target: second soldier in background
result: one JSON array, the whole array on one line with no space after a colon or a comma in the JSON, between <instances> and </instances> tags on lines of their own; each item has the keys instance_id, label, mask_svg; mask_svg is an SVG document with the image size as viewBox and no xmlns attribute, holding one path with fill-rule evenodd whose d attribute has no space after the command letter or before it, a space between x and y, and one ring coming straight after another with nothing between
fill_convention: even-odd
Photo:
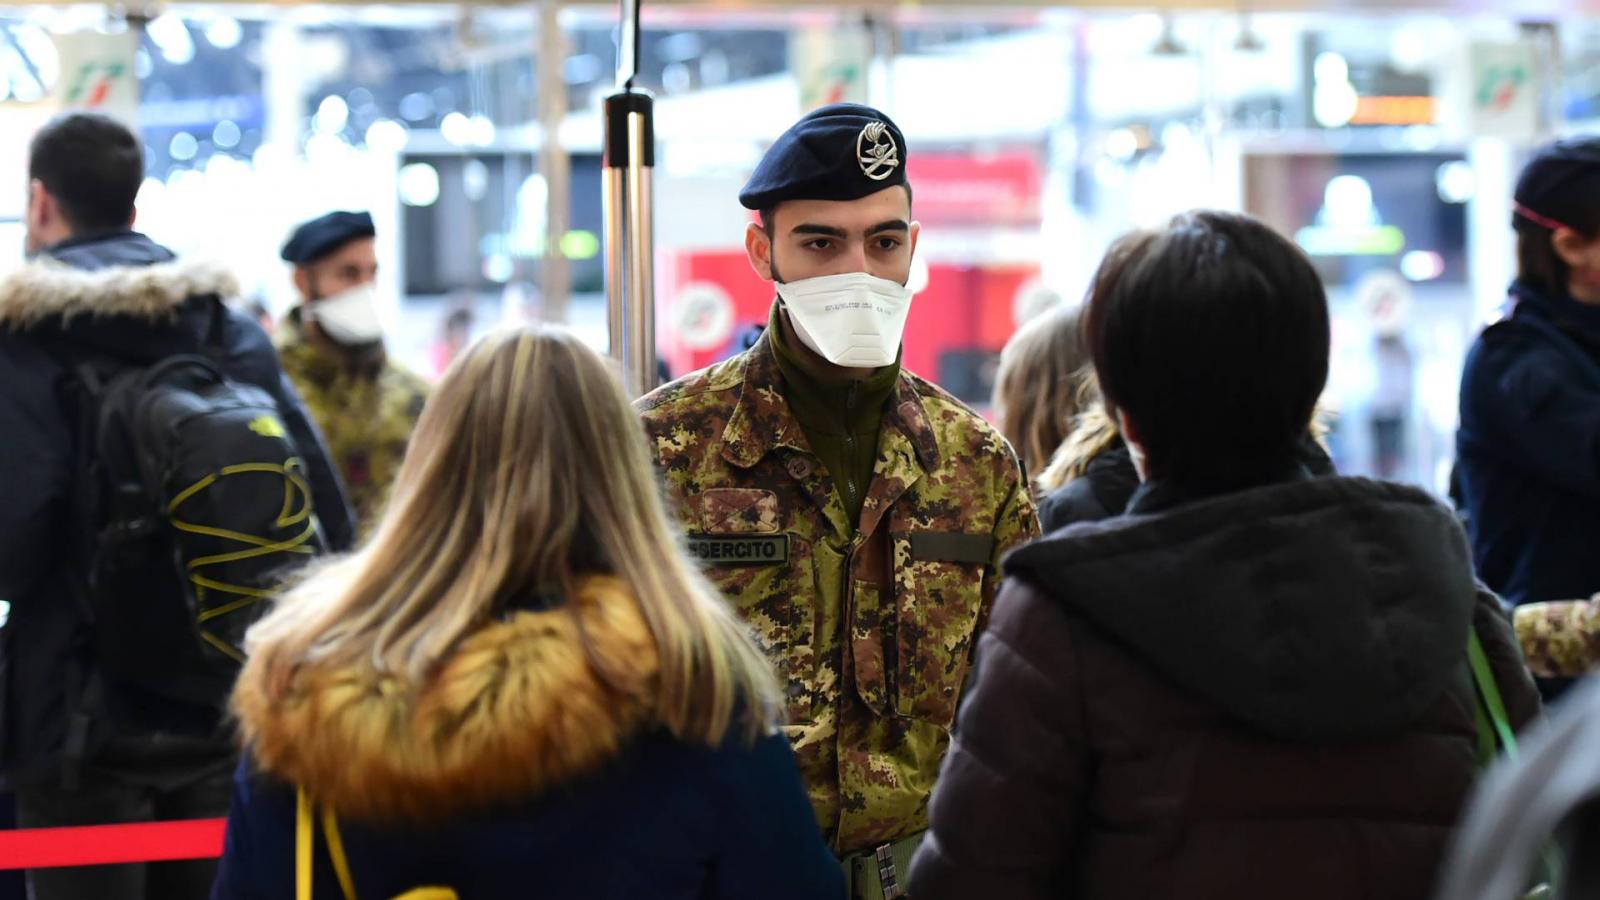
<instances>
[{"instance_id":1,"label":"second soldier in background","mask_svg":"<svg viewBox=\"0 0 1600 900\"><path fill-rule=\"evenodd\" d=\"M793 126L769 150L739 198L762 218L745 235L750 262L778 293L765 334L747 353L663 387L639 402L652 444L697 556L754 631L787 682L787 725L823 831L844 862L854 897L897 897L905 866L927 824L927 802L944 753L974 645L1000 579L1000 560L1009 549L1037 535L1036 516L1015 455L997 431L946 392L900 367L901 337L912 299L906 284L920 227L912 220L904 138L889 118L871 108L841 103L815 111Z\"/></svg>"},{"instance_id":2,"label":"second soldier in background","mask_svg":"<svg viewBox=\"0 0 1600 900\"><path fill-rule=\"evenodd\" d=\"M299 226L281 251L284 260L294 265L294 282L304 302L293 310L276 333L282 364L323 433L363 529L376 522L429 391L427 383L389 358L373 294L378 267L375 249L375 228L369 213L334 212Z\"/></svg>"}]
</instances>

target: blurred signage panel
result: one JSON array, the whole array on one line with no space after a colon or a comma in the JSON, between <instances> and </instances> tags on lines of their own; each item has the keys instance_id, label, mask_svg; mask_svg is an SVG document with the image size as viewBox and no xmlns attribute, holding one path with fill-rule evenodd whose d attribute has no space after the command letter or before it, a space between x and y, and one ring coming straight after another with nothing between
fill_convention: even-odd
<instances>
[{"instance_id":1,"label":"blurred signage panel","mask_svg":"<svg viewBox=\"0 0 1600 900\"><path fill-rule=\"evenodd\" d=\"M861 27L809 27L795 32L791 38L790 55L794 74L799 85L802 109L807 111L829 104L841 102L868 103L868 72L872 54L872 36L868 29Z\"/></svg>"},{"instance_id":2,"label":"blurred signage panel","mask_svg":"<svg viewBox=\"0 0 1600 900\"><path fill-rule=\"evenodd\" d=\"M1349 124L1382 126L1393 125L1422 125L1433 124L1435 120L1435 99L1430 96L1362 96L1357 99L1356 110Z\"/></svg>"},{"instance_id":3,"label":"blurred signage panel","mask_svg":"<svg viewBox=\"0 0 1600 900\"><path fill-rule=\"evenodd\" d=\"M139 43L139 33L132 28L121 33L79 32L58 35L55 39L59 60L60 76L54 88L53 100L63 109L88 109L98 111L131 124L136 122L139 106L139 87L135 72L135 61Z\"/></svg>"},{"instance_id":4,"label":"blurred signage panel","mask_svg":"<svg viewBox=\"0 0 1600 900\"><path fill-rule=\"evenodd\" d=\"M231 121L242 127L260 127L264 122L264 109L260 98L244 95L230 95L205 98L146 102L141 109L142 126L147 129L179 129L201 127L209 128L222 121Z\"/></svg>"},{"instance_id":5,"label":"blurred signage panel","mask_svg":"<svg viewBox=\"0 0 1600 900\"><path fill-rule=\"evenodd\" d=\"M1459 155L1444 153L1264 153L1245 155L1245 209L1297 241L1330 287L1353 284L1374 270L1399 271L1409 280L1462 284L1467 279L1466 234L1466 204L1471 194L1456 183L1465 163Z\"/></svg>"},{"instance_id":6,"label":"blurred signage panel","mask_svg":"<svg viewBox=\"0 0 1600 900\"><path fill-rule=\"evenodd\" d=\"M1038 154L1027 150L1010 150L991 154L916 152L909 155L907 176L914 189L914 216L925 224L1037 227L1041 220L1040 200L1043 190L1043 174Z\"/></svg>"},{"instance_id":7,"label":"blurred signage panel","mask_svg":"<svg viewBox=\"0 0 1600 900\"><path fill-rule=\"evenodd\" d=\"M1469 50L1469 129L1474 135L1519 139L1533 139L1539 135L1540 90L1538 46L1533 40L1507 43L1474 43Z\"/></svg>"}]
</instances>

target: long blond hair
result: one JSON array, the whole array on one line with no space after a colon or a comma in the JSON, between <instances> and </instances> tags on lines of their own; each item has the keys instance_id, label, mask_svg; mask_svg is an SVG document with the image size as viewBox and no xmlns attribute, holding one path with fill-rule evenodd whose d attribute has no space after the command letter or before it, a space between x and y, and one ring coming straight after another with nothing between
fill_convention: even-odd
<instances>
[{"instance_id":1,"label":"long blond hair","mask_svg":"<svg viewBox=\"0 0 1600 900\"><path fill-rule=\"evenodd\" d=\"M1013 445L1031 479L1036 480L1072 429L1072 421L1079 411L1081 380L1088 361L1080 340L1080 307L1060 307L1053 308L1026 323L1011 339L1002 351L996 376L993 405L997 413L1001 431Z\"/></svg>"},{"instance_id":2,"label":"long blond hair","mask_svg":"<svg viewBox=\"0 0 1600 900\"><path fill-rule=\"evenodd\" d=\"M437 670L460 641L505 611L508 602L551 591L572 597L576 582L589 573L613 574L629 587L659 648L660 678L656 723L682 739L714 743L723 739L737 714L751 736L770 728L781 693L769 665L714 588L687 559L677 525L667 511L641 425L608 362L564 330L539 327L489 335L455 360L420 417L386 513L368 542L356 554L324 564L290 590L248 636L249 660L242 676L271 699L286 696L302 666L366 667L421 683ZM615 684L600 655L587 645L583 649L600 678Z\"/></svg>"},{"instance_id":3,"label":"long blond hair","mask_svg":"<svg viewBox=\"0 0 1600 900\"><path fill-rule=\"evenodd\" d=\"M1096 382L1091 371L1083 381L1081 401L1084 409L1075 418L1071 432L1052 456L1049 464L1035 481L1041 491L1050 492L1086 474L1089 463L1115 446L1121 438L1117 424L1100 400Z\"/></svg>"}]
</instances>

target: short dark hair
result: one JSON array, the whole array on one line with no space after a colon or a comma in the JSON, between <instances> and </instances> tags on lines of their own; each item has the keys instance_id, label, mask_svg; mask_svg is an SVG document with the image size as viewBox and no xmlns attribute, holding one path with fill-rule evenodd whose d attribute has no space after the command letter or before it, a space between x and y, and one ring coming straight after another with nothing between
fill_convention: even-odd
<instances>
[{"instance_id":1,"label":"short dark hair","mask_svg":"<svg viewBox=\"0 0 1600 900\"><path fill-rule=\"evenodd\" d=\"M136 198L144 177L143 151L140 141L127 127L102 114L78 112L62 115L42 127L30 145L29 179L39 181L60 206L62 216L75 234L126 227L133 215Z\"/></svg>"},{"instance_id":2,"label":"short dark hair","mask_svg":"<svg viewBox=\"0 0 1600 900\"><path fill-rule=\"evenodd\" d=\"M1085 338L1105 402L1135 424L1151 476L1192 484L1245 484L1267 467L1289 463L1304 438L1329 373L1330 323L1324 287L1309 259L1296 246L1259 221L1240 214L1200 210L1176 217L1165 229L1131 234L1113 245L1094 277L1085 318Z\"/></svg>"},{"instance_id":3,"label":"short dark hair","mask_svg":"<svg viewBox=\"0 0 1600 900\"><path fill-rule=\"evenodd\" d=\"M773 236L773 224L775 216L775 207L765 207L758 211L759 220L762 228L769 238ZM901 185L907 194L908 206L914 206L913 191L910 183Z\"/></svg>"}]
</instances>

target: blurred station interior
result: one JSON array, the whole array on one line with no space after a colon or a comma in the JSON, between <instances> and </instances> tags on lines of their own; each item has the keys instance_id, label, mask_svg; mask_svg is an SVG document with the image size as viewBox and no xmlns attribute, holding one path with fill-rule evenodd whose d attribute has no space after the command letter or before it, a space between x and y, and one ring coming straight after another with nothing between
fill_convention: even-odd
<instances>
[{"instance_id":1,"label":"blurred station interior","mask_svg":"<svg viewBox=\"0 0 1600 900\"><path fill-rule=\"evenodd\" d=\"M742 330L764 321L771 294L745 263L739 189L765 147L806 109L838 99L872 103L895 116L911 144L916 216L923 224L905 363L983 410L988 405L997 353L1019 324L1054 303L1078 303L1104 247L1119 234L1199 205L1248 210L1295 239L1325 276L1335 318L1331 449L1342 472L1399 478L1444 493L1452 461L1460 364L1475 333L1500 310L1514 267L1511 182L1529 150L1544 139L1591 130L1600 115L1600 26L1575 3L1220 1L1056 5L1027 2L803 3L654 0L644 5L639 85L656 96L655 285L659 353L675 377L732 353ZM378 224L382 290L396 353L417 372L439 372L451 332L528 319L563 320L599 348L607 343L601 186L601 100L616 88L618 13L614 3L545 3L9 3L0 9L0 170L19 175L0 179L0 273L22 262L27 134L61 108L96 105L135 121L147 147L138 227L177 251L226 261L270 320L291 305L293 290L277 251L293 224L333 208L370 209Z\"/></svg>"}]
</instances>

